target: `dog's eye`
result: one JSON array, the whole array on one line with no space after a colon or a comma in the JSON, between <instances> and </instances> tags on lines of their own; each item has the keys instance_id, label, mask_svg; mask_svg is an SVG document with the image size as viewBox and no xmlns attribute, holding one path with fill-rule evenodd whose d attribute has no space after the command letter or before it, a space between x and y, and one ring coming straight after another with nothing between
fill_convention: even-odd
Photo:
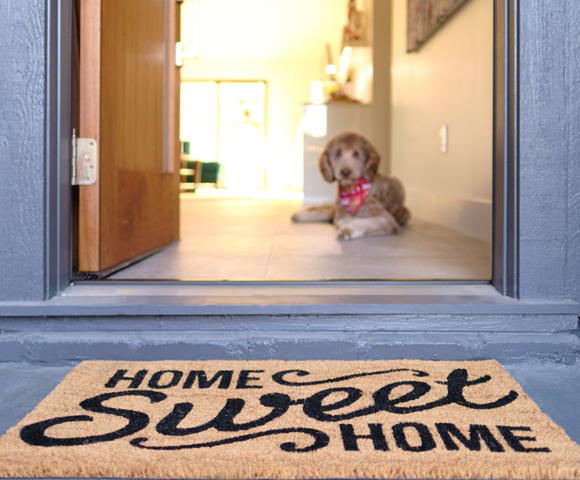
<instances>
[{"instance_id":1,"label":"dog's eye","mask_svg":"<svg viewBox=\"0 0 580 480\"><path fill-rule=\"evenodd\" d=\"M359 152L355 150L353 153L353 157L355 158L359 158Z\"/></svg>"},{"instance_id":2,"label":"dog's eye","mask_svg":"<svg viewBox=\"0 0 580 480\"><path fill-rule=\"evenodd\" d=\"M339 157L342 155L342 150L340 149L339 148L336 152L336 156Z\"/></svg>"}]
</instances>

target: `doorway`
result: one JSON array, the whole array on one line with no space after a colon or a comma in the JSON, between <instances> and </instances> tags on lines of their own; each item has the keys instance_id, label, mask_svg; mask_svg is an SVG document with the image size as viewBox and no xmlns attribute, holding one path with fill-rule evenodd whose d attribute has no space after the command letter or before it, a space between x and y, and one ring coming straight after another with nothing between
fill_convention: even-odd
<instances>
[{"instance_id":1,"label":"doorway","mask_svg":"<svg viewBox=\"0 0 580 480\"><path fill-rule=\"evenodd\" d=\"M238 191L243 190L251 192L267 188L267 175L265 151L266 131L266 82L262 81L184 81L181 85L181 110L180 135L182 146L181 162L189 175L182 176L181 192L194 192L207 186Z\"/></svg>"},{"instance_id":2,"label":"doorway","mask_svg":"<svg viewBox=\"0 0 580 480\"><path fill-rule=\"evenodd\" d=\"M265 174L264 188L256 188L252 194L242 193L231 188L216 188L212 185L181 195L181 240L163 251L108 278L115 280L268 280L450 280L489 281L491 277L491 238L452 228L426 212L425 205L436 211L449 211L448 216L470 218L470 212L451 210L444 204L434 205L432 191L410 185L414 203L423 205L409 227L400 236L369 239L350 243L337 242L332 225L310 225L305 230L289 221L291 214L302 205L300 188L284 188L284 180L297 177L300 165L293 165L271 179ZM378 144L386 143L384 168L398 174L397 159L393 158L394 147L384 140L385 132L374 134ZM292 117L294 131L292 156L298 157L296 145L300 145L300 112ZM187 61L182 75L190 68L202 71L209 64L201 59ZM473 223L491 225L491 202L483 199L484 221ZM276 82L268 82L268 107L272 112L272 97ZM239 185L239 171L227 180L230 186ZM302 98L308 99L310 83L302 86ZM274 143L278 151L285 151L282 140ZM273 151L265 145L266 158L271 160ZM422 167L405 165L413 174ZM197 73L197 81L204 81L205 73ZM396 107L396 101L391 104L391 120ZM282 76L289 77L289 69L286 65ZM450 198L444 194L436 196L442 201ZM488 159L491 166L491 138ZM372 109L359 105L363 111ZM491 193L491 176L488 187Z\"/></svg>"}]
</instances>

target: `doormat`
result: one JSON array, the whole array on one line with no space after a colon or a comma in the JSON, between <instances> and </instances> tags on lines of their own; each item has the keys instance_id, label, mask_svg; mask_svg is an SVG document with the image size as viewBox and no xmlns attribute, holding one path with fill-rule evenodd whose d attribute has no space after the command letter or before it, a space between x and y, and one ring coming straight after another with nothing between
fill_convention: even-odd
<instances>
[{"instance_id":1,"label":"doormat","mask_svg":"<svg viewBox=\"0 0 580 480\"><path fill-rule=\"evenodd\" d=\"M212 479L303 479L347 478L434 479L580 479L580 448L549 418L545 415L496 361L440 362L402 360L398 361L250 361L82 362L21 422L0 439L0 477Z\"/></svg>"}]
</instances>

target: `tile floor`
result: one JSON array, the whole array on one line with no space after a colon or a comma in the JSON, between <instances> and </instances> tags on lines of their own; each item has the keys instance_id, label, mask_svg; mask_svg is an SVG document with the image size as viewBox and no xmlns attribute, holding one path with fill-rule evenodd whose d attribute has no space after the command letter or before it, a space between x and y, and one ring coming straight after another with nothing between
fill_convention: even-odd
<instances>
[{"instance_id":1,"label":"tile floor","mask_svg":"<svg viewBox=\"0 0 580 480\"><path fill-rule=\"evenodd\" d=\"M181 239L158 253L108 277L115 280L205 280L212 281L345 280L489 280L491 276L491 247L489 243L464 236L442 227L414 218L398 235L367 238L350 241L337 241L335 228L330 224L294 224L289 218L302 204L300 199L229 198L184 194L181 203Z\"/></svg>"}]
</instances>

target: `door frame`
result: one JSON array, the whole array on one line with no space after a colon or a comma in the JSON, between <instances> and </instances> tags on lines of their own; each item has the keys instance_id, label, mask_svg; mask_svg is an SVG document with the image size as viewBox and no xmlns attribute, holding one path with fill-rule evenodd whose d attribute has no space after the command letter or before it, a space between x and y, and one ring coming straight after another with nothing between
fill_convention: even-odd
<instances>
[{"instance_id":1,"label":"door frame","mask_svg":"<svg viewBox=\"0 0 580 480\"><path fill-rule=\"evenodd\" d=\"M519 298L519 190L518 186L519 170L519 115L518 111L519 93L519 0L494 0L494 94L493 201L492 284L499 293L508 297ZM44 294L46 301L66 290L72 282L70 155L71 116L71 24L72 0L47 0L47 111L45 128L46 176L46 212ZM277 282L270 282L269 287L275 286ZM361 286L365 282L354 282Z\"/></svg>"},{"instance_id":2,"label":"door frame","mask_svg":"<svg viewBox=\"0 0 580 480\"><path fill-rule=\"evenodd\" d=\"M519 298L519 115L518 107L519 99L519 0L494 0L494 45L493 130L493 208L492 224L493 228L492 239L492 285L503 295Z\"/></svg>"},{"instance_id":3,"label":"door frame","mask_svg":"<svg viewBox=\"0 0 580 480\"><path fill-rule=\"evenodd\" d=\"M46 82L47 96L45 128L45 146L46 204L45 208L46 222L45 242L44 297L48 299L62 292L72 283L72 233L71 150L72 119L71 114L72 100L71 96L72 84L71 78L72 64L72 5L74 0L48 0L46 4L47 14Z\"/></svg>"}]
</instances>

